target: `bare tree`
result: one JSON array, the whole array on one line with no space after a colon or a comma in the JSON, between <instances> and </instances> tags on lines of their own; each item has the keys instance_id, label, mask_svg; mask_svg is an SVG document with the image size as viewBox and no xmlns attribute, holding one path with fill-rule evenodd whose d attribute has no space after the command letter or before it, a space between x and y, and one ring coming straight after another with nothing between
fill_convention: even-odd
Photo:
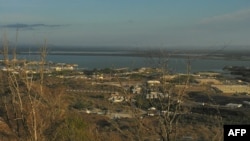
<instances>
[{"instance_id":1,"label":"bare tree","mask_svg":"<svg viewBox=\"0 0 250 141\"><path fill-rule=\"evenodd\" d=\"M19 67L16 67L16 60L9 60L8 56L9 52L8 53L9 47L7 39L5 37L3 44L3 51L5 71L2 71L2 78L3 82L6 86L3 90L6 96L1 96L5 108L6 116L6 120L11 129L12 129L20 140L24 140L37 141L47 140L44 132L49 128L51 128L51 125L62 118L63 110L56 108L61 105L61 98L60 93L63 93L63 90L54 93L58 93L58 97L56 97L52 100L51 98L53 93L46 88L44 88L44 78L46 59L47 51L46 40L41 49L40 60L37 65L39 68L38 75L33 73L29 68L29 62L23 61L23 66ZM47 116L43 115L47 113ZM19 65L21 65L19 61Z\"/></svg>"},{"instance_id":2,"label":"bare tree","mask_svg":"<svg viewBox=\"0 0 250 141\"><path fill-rule=\"evenodd\" d=\"M160 68L159 72L159 76L161 76L161 82L159 86L159 89L162 95L158 95L158 100L157 98L158 103L158 107L161 112L160 112L158 116L159 124L159 129L158 133L163 141L169 141L176 140L176 134L178 126L178 121L180 116L185 112L186 112L183 106L182 105L183 100L184 102L183 96L184 98L186 88L189 86L190 70L190 64L189 59L187 63L187 68L186 81L185 81L183 86L177 89L176 88L176 84L169 82L167 77L172 74L169 72L170 68L168 66L168 62L171 55L171 54L168 53L164 51L161 51L158 60L157 59L158 68Z\"/></svg>"}]
</instances>

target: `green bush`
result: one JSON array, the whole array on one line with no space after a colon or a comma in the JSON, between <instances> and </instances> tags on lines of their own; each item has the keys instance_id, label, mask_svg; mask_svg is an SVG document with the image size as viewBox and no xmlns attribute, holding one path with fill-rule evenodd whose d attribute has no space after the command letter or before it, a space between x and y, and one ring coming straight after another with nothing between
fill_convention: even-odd
<instances>
[{"instance_id":1,"label":"green bush","mask_svg":"<svg viewBox=\"0 0 250 141\"><path fill-rule=\"evenodd\" d=\"M90 102L86 102L78 100L79 101L77 101L73 104L72 105L73 108L76 109L81 110L82 109L91 107L92 103Z\"/></svg>"},{"instance_id":2,"label":"green bush","mask_svg":"<svg viewBox=\"0 0 250 141\"><path fill-rule=\"evenodd\" d=\"M66 118L59 128L57 130L57 135L56 140L65 141L88 141L93 140L89 133L90 132L89 129L87 122L84 121L84 118L77 114L71 114L71 116Z\"/></svg>"}]
</instances>

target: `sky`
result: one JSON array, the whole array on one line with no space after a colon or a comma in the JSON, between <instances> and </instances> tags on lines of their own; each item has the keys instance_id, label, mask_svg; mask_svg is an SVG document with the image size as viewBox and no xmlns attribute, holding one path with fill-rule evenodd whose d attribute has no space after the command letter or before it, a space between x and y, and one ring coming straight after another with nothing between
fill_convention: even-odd
<instances>
[{"instance_id":1,"label":"sky","mask_svg":"<svg viewBox=\"0 0 250 141\"><path fill-rule=\"evenodd\" d=\"M208 47L229 45L232 46L250 46L250 0L0 0L0 36L2 40L5 35L12 43L37 45L43 43L45 39L49 44L57 46L107 46L138 47Z\"/></svg>"}]
</instances>

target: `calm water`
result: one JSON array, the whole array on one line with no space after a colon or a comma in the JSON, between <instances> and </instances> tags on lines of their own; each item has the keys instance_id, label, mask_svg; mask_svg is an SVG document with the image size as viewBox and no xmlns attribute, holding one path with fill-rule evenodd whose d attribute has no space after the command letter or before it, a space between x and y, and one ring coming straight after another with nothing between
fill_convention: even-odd
<instances>
[{"instance_id":1,"label":"calm water","mask_svg":"<svg viewBox=\"0 0 250 141\"><path fill-rule=\"evenodd\" d=\"M55 63L63 63L78 64L80 69L91 69L98 68L96 69L109 68L118 68L127 67L133 69L133 68L148 67L157 67L157 59L152 60L152 59L141 57L116 56L93 56L89 55L85 56L77 55L48 55L47 57L47 61L51 61ZM246 67L250 66L250 61L230 60L224 60L204 59L192 59L191 61L190 59L191 67L191 72L204 71L222 71L223 66L246 66ZM184 58L169 58L168 61L168 68L177 73L185 73L188 60ZM40 59L38 55L22 55L18 58L36 60Z\"/></svg>"}]
</instances>

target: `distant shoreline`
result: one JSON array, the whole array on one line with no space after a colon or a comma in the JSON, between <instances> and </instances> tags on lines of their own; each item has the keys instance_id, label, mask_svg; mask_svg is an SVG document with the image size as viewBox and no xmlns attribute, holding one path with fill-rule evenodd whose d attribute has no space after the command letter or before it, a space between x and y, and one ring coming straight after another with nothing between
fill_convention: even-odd
<instances>
[{"instance_id":1,"label":"distant shoreline","mask_svg":"<svg viewBox=\"0 0 250 141\"><path fill-rule=\"evenodd\" d=\"M78 56L76 55L83 56L126 56L141 57L145 57L145 54L135 53L127 53L123 52L125 53L119 52L120 53L114 52L49 52L48 55L74 55ZM26 52L21 52L17 54L24 55L29 55L27 54L34 55L38 55L41 53L37 52L30 52L32 53Z\"/></svg>"},{"instance_id":2,"label":"distant shoreline","mask_svg":"<svg viewBox=\"0 0 250 141\"><path fill-rule=\"evenodd\" d=\"M146 58L151 57L155 58L159 57L172 58L178 58L197 59L203 59L222 60L233 60L250 61L250 57L249 56L245 56L235 55L234 56L226 54L219 54L209 55L202 53L185 53L187 54L179 53L175 53L171 54L171 52L167 55L163 56L160 52L140 52L134 51L136 52L128 51L52 51L47 53L49 54L47 55L64 55L83 56L111 56L138 57L144 57ZM37 52L31 51L33 52L19 52L16 54L23 55L39 55L40 53L41 52Z\"/></svg>"}]
</instances>

